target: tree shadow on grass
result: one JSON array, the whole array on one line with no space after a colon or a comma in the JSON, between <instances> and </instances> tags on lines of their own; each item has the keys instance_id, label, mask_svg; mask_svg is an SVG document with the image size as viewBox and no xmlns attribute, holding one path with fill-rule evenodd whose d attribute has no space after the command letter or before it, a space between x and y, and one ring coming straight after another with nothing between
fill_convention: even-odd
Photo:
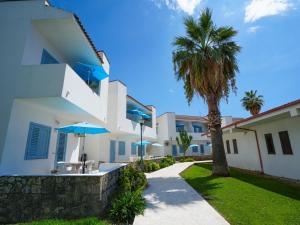
<instances>
[{"instance_id":1,"label":"tree shadow on grass","mask_svg":"<svg viewBox=\"0 0 300 225\"><path fill-rule=\"evenodd\" d=\"M230 168L230 173L231 177L242 181L250 184L264 189L296 200L300 200L300 185L289 182L268 176L259 174L252 173L234 168ZM212 164L207 163L205 164L197 164L197 166L210 170L211 170L212 166ZM201 179L197 181L201 183ZM206 187L205 189L204 187L204 192L206 189ZM207 187L208 190L210 188L208 187ZM206 180L205 178L204 181Z\"/></svg>"},{"instance_id":2,"label":"tree shadow on grass","mask_svg":"<svg viewBox=\"0 0 300 225\"><path fill-rule=\"evenodd\" d=\"M278 194L297 200L300 200L300 185L268 176L258 174L254 174L232 168L231 171L231 175L232 177L242 181L250 184Z\"/></svg>"}]
</instances>

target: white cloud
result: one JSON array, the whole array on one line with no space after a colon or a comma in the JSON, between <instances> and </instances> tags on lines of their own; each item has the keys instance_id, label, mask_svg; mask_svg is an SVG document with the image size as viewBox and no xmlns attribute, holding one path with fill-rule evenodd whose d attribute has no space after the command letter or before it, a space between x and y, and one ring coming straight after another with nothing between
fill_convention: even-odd
<instances>
[{"instance_id":1,"label":"white cloud","mask_svg":"<svg viewBox=\"0 0 300 225\"><path fill-rule=\"evenodd\" d=\"M202 0L152 0L157 7L160 8L161 8L163 4L172 10L179 10L183 11L188 14L191 15L194 13L195 8L199 5Z\"/></svg>"},{"instance_id":2,"label":"white cloud","mask_svg":"<svg viewBox=\"0 0 300 225\"><path fill-rule=\"evenodd\" d=\"M247 30L248 33L256 33L259 28L260 30L260 26L251 26L253 27L249 27Z\"/></svg>"},{"instance_id":3,"label":"white cloud","mask_svg":"<svg viewBox=\"0 0 300 225\"><path fill-rule=\"evenodd\" d=\"M253 22L263 17L276 15L281 14L286 11L290 9L292 5L288 0L251 0L251 1L246 7L245 12L245 16L244 20L247 24L249 22Z\"/></svg>"}]
</instances>

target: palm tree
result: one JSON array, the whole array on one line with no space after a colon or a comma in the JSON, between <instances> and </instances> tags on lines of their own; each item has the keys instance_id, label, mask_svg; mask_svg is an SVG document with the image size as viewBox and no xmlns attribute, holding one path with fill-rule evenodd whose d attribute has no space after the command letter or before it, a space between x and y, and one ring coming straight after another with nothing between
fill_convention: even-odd
<instances>
[{"instance_id":1,"label":"palm tree","mask_svg":"<svg viewBox=\"0 0 300 225\"><path fill-rule=\"evenodd\" d=\"M210 9L205 9L201 14L200 18L196 20L191 17L185 18L184 23L187 35L176 38L173 44L177 49L173 51L173 60L175 75L178 80L182 80L184 84L185 94L189 104L195 95L202 97L208 106L208 124L210 129L213 152L213 175L228 176L229 172L222 139L221 120L219 105L222 98L227 100L231 89L235 92L236 88L235 81L235 77L238 70L236 55L240 51L240 47L231 39L238 33L231 27L216 27L212 20L212 13Z\"/></svg>"},{"instance_id":2,"label":"palm tree","mask_svg":"<svg viewBox=\"0 0 300 225\"><path fill-rule=\"evenodd\" d=\"M182 150L183 148L184 154L184 158L186 154L186 152L189 148L190 144L191 146L192 136L190 135L188 135L187 131L184 130L179 132L179 139L177 136L176 139L178 146L181 146Z\"/></svg>"},{"instance_id":3,"label":"palm tree","mask_svg":"<svg viewBox=\"0 0 300 225\"><path fill-rule=\"evenodd\" d=\"M241 98L242 106L253 115L255 115L259 113L264 103L263 97L262 95L258 95L257 97L257 90L254 91L252 90L245 92L245 97Z\"/></svg>"}]
</instances>

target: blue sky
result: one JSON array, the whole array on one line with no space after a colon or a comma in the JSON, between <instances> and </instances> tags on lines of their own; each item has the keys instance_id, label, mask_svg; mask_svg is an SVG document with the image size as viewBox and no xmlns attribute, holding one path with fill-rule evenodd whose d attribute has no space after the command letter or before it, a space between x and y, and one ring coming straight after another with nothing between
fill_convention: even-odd
<instances>
[{"instance_id":1,"label":"blue sky","mask_svg":"<svg viewBox=\"0 0 300 225\"><path fill-rule=\"evenodd\" d=\"M300 19L300 0L294 0L83 0L52 0L51 3L58 7L74 12L78 15L97 48L105 51L110 61L111 67L110 80L118 79L123 81L128 86L128 93L144 103L155 105L159 114L167 111L179 114L198 115L207 115L207 108L202 99L196 98L189 107L185 98L182 82L175 81L171 56L173 48L172 42L177 35L184 35L183 17L191 15L197 18L204 7L210 7L213 11L213 18L218 26L229 25L237 29L239 33L235 40L241 45L242 51L238 56L240 72L237 76L237 95L231 94L228 103L221 101L221 114L246 117L250 115L242 108L240 101L246 91L253 89L263 95L265 100L263 111L296 99L300 97L300 49L299 45L300 35L299 23Z\"/></svg>"}]
</instances>

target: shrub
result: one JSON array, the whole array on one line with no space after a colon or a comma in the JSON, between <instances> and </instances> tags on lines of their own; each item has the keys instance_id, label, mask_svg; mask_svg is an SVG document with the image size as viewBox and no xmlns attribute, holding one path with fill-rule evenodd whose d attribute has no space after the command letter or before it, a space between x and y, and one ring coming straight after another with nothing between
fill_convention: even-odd
<instances>
[{"instance_id":1,"label":"shrub","mask_svg":"<svg viewBox=\"0 0 300 225\"><path fill-rule=\"evenodd\" d=\"M123 193L117 198L112 202L112 206L109 212L109 215L111 219L114 223L121 224L132 224L132 223L136 214L137 215L143 214L146 204L145 200L142 196L140 191L138 191L132 192L128 191Z\"/></svg>"},{"instance_id":2,"label":"shrub","mask_svg":"<svg viewBox=\"0 0 300 225\"><path fill-rule=\"evenodd\" d=\"M151 166L152 171L155 171L160 169L160 165L158 163L154 162L153 163L152 161Z\"/></svg>"},{"instance_id":3,"label":"shrub","mask_svg":"<svg viewBox=\"0 0 300 225\"><path fill-rule=\"evenodd\" d=\"M183 157L179 159L179 162L192 162L195 160L191 157L189 157L185 158Z\"/></svg>"},{"instance_id":4,"label":"shrub","mask_svg":"<svg viewBox=\"0 0 300 225\"><path fill-rule=\"evenodd\" d=\"M175 164L176 161L174 157L170 155L167 155L166 158L168 162L170 162L171 165Z\"/></svg>"},{"instance_id":5,"label":"shrub","mask_svg":"<svg viewBox=\"0 0 300 225\"><path fill-rule=\"evenodd\" d=\"M160 165L160 168L164 168L170 166L168 162L167 164L167 162L162 160L159 165Z\"/></svg>"},{"instance_id":6,"label":"shrub","mask_svg":"<svg viewBox=\"0 0 300 225\"><path fill-rule=\"evenodd\" d=\"M137 167L131 165L129 166L121 172L120 179L120 185L122 189L122 191L129 191L133 192L139 190L141 190L145 188L147 184L147 180L146 177L142 171Z\"/></svg>"},{"instance_id":7,"label":"shrub","mask_svg":"<svg viewBox=\"0 0 300 225\"><path fill-rule=\"evenodd\" d=\"M159 164L153 161L144 161L144 171L147 172L152 172L160 169L160 168Z\"/></svg>"},{"instance_id":8,"label":"shrub","mask_svg":"<svg viewBox=\"0 0 300 225\"><path fill-rule=\"evenodd\" d=\"M164 168L174 164L175 162L175 158L173 156L169 156L169 155L167 156L161 160L160 165L159 163L160 167L160 168Z\"/></svg>"}]
</instances>

